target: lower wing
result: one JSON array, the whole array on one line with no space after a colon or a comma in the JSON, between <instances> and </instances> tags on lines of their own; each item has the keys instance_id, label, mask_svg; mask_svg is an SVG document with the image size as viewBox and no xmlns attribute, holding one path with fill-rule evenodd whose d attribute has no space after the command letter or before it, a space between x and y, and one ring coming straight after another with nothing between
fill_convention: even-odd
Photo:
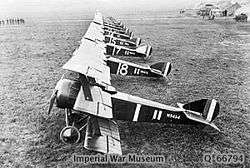
<instances>
[{"instance_id":1,"label":"lower wing","mask_svg":"<svg viewBox=\"0 0 250 168\"><path fill-rule=\"evenodd\" d=\"M89 117L87 125L87 128L85 137L84 146L86 149L95 151L108 154L122 154L120 139L118 127L117 123L114 121L109 119L93 117Z\"/></svg>"}]
</instances>

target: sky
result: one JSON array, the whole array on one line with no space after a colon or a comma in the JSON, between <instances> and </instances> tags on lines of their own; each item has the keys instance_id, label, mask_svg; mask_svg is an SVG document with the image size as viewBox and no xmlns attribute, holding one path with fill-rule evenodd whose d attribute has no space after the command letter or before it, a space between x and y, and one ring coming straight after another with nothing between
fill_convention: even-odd
<instances>
[{"instance_id":1,"label":"sky","mask_svg":"<svg viewBox=\"0 0 250 168\"><path fill-rule=\"evenodd\" d=\"M225 1L223 0L0 0L0 18L13 16L17 17L38 16L53 15L70 14L74 14L79 15L85 13L92 13L97 9L105 13L105 11L114 11L118 13L121 11L135 11L156 10L156 11L160 10L162 11L177 10L196 7L200 2L212 2ZM250 0L227 0L230 1L238 1L236 2L245 1L250 2Z\"/></svg>"},{"instance_id":2,"label":"sky","mask_svg":"<svg viewBox=\"0 0 250 168\"><path fill-rule=\"evenodd\" d=\"M41 15L53 13L68 12L92 11L94 11L97 9L102 10L159 10L157 9L166 10L172 10L191 7L196 3L203 1L201 0L0 0L0 18L1 16L34 15Z\"/></svg>"}]
</instances>

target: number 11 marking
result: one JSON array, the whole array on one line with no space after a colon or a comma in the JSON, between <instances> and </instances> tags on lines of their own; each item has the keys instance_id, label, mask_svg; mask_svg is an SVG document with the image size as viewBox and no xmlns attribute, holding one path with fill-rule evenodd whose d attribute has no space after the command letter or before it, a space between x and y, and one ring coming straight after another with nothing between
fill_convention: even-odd
<instances>
[{"instance_id":1,"label":"number 11 marking","mask_svg":"<svg viewBox=\"0 0 250 168\"><path fill-rule=\"evenodd\" d=\"M134 70L134 74L137 75L141 74L140 73L140 69L139 68L135 68Z\"/></svg>"}]
</instances>

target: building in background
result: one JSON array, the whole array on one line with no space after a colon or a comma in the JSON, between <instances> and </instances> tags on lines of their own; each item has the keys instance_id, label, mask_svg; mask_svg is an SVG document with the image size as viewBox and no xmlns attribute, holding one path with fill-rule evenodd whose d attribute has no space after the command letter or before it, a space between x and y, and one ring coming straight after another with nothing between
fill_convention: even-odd
<instances>
[{"instance_id":1,"label":"building in background","mask_svg":"<svg viewBox=\"0 0 250 168\"><path fill-rule=\"evenodd\" d=\"M218 6L222 13L222 16L234 16L236 10L240 8L242 6L237 2L232 3L231 1L219 1L216 5Z\"/></svg>"},{"instance_id":2,"label":"building in background","mask_svg":"<svg viewBox=\"0 0 250 168\"><path fill-rule=\"evenodd\" d=\"M247 4L243 6L235 11L235 16L242 14L246 14L248 16L247 20L249 21L250 15L250 4Z\"/></svg>"},{"instance_id":3,"label":"building in background","mask_svg":"<svg viewBox=\"0 0 250 168\"><path fill-rule=\"evenodd\" d=\"M233 16L235 15L235 11L239 9L242 6L237 2L235 2L224 0L220 1L210 2L203 2L196 5L195 7L197 10L198 11L197 14L203 16L204 14L207 15L224 16Z\"/></svg>"}]
</instances>

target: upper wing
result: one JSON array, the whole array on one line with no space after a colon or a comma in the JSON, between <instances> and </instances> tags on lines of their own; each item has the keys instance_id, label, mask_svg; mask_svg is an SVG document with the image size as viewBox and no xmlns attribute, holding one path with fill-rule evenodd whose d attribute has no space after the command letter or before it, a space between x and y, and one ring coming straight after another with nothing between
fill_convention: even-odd
<instances>
[{"instance_id":1,"label":"upper wing","mask_svg":"<svg viewBox=\"0 0 250 168\"><path fill-rule=\"evenodd\" d=\"M87 124L87 128L85 137L84 146L87 149L109 154L122 154L121 147L119 132L117 123L114 121L107 119L105 119L90 117Z\"/></svg>"},{"instance_id":2,"label":"upper wing","mask_svg":"<svg viewBox=\"0 0 250 168\"><path fill-rule=\"evenodd\" d=\"M87 39L82 39L82 43L78 49L74 52L72 58L62 67L65 69L77 72L90 77L95 78L96 81L101 84L106 84L110 85L110 70L105 61L106 57L103 52L103 50L101 46L95 42L91 41Z\"/></svg>"},{"instance_id":3,"label":"upper wing","mask_svg":"<svg viewBox=\"0 0 250 168\"><path fill-rule=\"evenodd\" d=\"M101 13L96 11L95 16L88 29L84 36L84 38L89 39L95 41L97 41L104 42L105 36L104 38L104 33L103 18ZM103 47L104 49L104 46Z\"/></svg>"},{"instance_id":4,"label":"upper wing","mask_svg":"<svg viewBox=\"0 0 250 168\"><path fill-rule=\"evenodd\" d=\"M103 18L101 13L97 11L95 14L93 21L94 22L98 24L103 25Z\"/></svg>"},{"instance_id":5,"label":"upper wing","mask_svg":"<svg viewBox=\"0 0 250 168\"><path fill-rule=\"evenodd\" d=\"M81 41L81 44L78 49L74 51L72 58L62 67L65 69L77 72L87 76L95 78L96 81L100 82L100 84L103 83L110 85L110 70L105 61L106 59L105 52L105 48L103 30L103 20L102 16L100 12L96 12L93 22L91 22L89 27Z\"/></svg>"},{"instance_id":6,"label":"upper wing","mask_svg":"<svg viewBox=\"0 0 250 168\"><path fill-rule=\"evenodd\" d=\"M85 39L89 39L95 41L104 42L105 37L104 36L104 32L103 25L96 24L95 22L91 22L89 27L84 36Z\"/></svg>"}]
</instances>

